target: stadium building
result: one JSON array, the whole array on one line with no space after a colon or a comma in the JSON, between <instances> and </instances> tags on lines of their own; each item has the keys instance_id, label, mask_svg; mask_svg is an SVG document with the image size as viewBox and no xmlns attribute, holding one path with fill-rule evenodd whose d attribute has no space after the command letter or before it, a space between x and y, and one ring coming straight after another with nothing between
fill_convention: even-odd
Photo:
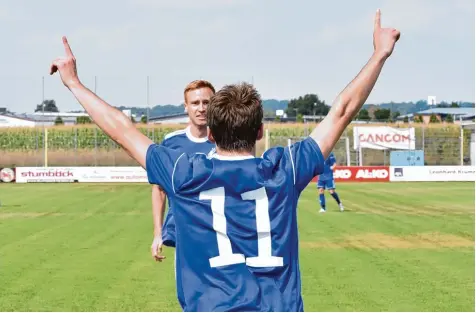
<instances>
[{"instance_id":1,"label":"stadium building","mask_svg":"<svg viewBox=\"0 0 476 313\"><path fill-rule=\"evenodd\" d=\"M454 122L457 123L461 121L475 121L475 108L432 108L430 109L410 114L400 116L396 119L399 121L403 121L406 117L410 121L414 121L417 116L419 116L423 119L423 123L428 124L430 123L430 118L433 114L440 122L444 122L447 117L451 116Z\"/></svg>"}]
</instances>

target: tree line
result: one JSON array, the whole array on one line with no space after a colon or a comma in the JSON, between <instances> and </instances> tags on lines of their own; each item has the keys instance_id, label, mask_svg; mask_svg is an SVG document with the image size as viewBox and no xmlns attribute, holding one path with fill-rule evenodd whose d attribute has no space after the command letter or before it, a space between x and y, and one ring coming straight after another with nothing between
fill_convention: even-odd
<instances>
[{"instance_id":1,"label":"tree line","mask_svg":"<svg viewBox=\"0 0 476 313\"><path fill-rule=\"evenodd\" d=\"M317 117L317 120L321 119L329 112L330 106L320 99L317 94L308 94L289 100L290 101L264 100L263 104L265 111L265 116L269 117L273 115L278 122L280 117L276 115L275 108L282 107L287 103L287 107L284 111L288 117L295 118L297 122L302 122L304 116L308 115ZM385 121L392 122L396 120L401 114L399 110L395 110L379 107L372 110L367 109L372 105L365 105L356 115L355 120L364 121ZM54 100L44 100L42 104L38 104L35 109L35 112L60 112ZM77 117L76 124L88 124L92 123L91 119L86 116L84 117ZM442 102L436 107L448 107L455 108L461 106L456 102L448 103ZM430 116L430 123L435 123L440 122L435 114ZM453 122L452 115L447 115L444 122ZM423 122L422 116L415 116L414 122ZM60 116L55 121L56 125L64 124ZM147 116L143 115L140 121L142 123L147 123ZM408 117L405 116L402 121L408 123ZM131 121L136 122L132 116ZM421 105L419 100L417 106ZM398 107L398 102L394 107ZM123 107L118 108L123 110Z\"/></svg>"}]
</instances>

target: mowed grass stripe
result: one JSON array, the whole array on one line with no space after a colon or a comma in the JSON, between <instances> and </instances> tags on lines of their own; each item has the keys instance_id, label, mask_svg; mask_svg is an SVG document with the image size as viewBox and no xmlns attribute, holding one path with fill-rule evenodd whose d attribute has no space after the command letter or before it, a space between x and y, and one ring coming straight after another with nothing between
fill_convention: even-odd
<instances>
[{"instance_id":1,"label":"mowed grass stripe","mask_svg":"<svg viewBox=\"0 0 476 313\"><path fill-rule=\"evenodd\" d=\"M306 311L333 311L337 310L364 311L470 311L474 309L474 247L469 244L474 242L474 183L446 184L439 183L377 184L338 184L338 191L346 206L346 213L339 212L333 199L327 193L328 212L323 215L318 213L319 207L314 183L304 191L299 204L300 253ZM173 249L164 249L168 259L162 264L152 262L149 251L152 232L150 185L116 185L52 184L6 185L0 187L0 261L0 311L180 311L176 298L173 268Z\"/></svg>"},{"instance_id":2,"label":"mowed grass stripe","mask_svg":"<svg viewBox=\"0 0 476 313\"><path fill-rule=\"evenodd\" d=\"M361 192L361 190L373 190L384 185L391 189L394 184L344 184L338 185L340 197L347 208L345 213L341 213L332 197L326 192L326 202L329 211L323 215L319 213L319 204L315 188L310 187L303 192L298 209L298 215L301 228L300 236L307 239L307 236L313 236L336 232L340 234L346 234L348 229L353 233L359 232L364 233L371 231L377 231L392 234L409 234L419 232L430 232L436 230L445 233L453 233L468 238L474 238L474 184L458 185L454 187L465 190L466 196L457 198L449 197L432 205L431 211L420 210L414 203L412 198L402 198L408 202L396 205L392 199L385 196L383 200ZM465 214L454 214L451 208L454 203L465 208ZM418 198L429 199L432 195L427 193L424 185ZM447 215L436 215L432 212L446 209ZM398 207L399 212L388 212L388 207ZM445 189L445 194L452 195L452 189ZM409 184L408 189L415 189L417 184ZM349 187L354 187L349 195L348 191ZM429 188L432 194L434 188ZM333 218L337 214L339 218ZM401 188L401 184L396 185Z\"/></svg>"},{"instance_id":3,"label":"mowed grass stripe","mask_svg":"<svg viewBox=\"0 0 476 313\"><path fill-rule=\"evenodd\" d=\"M469 251L420 251L416 250L394 251L346 249L337 251L316 250L304 252L302 258L303 283L304 298L307 309L322 311L472 311L474 306L474 272Z\"/></svg>"}]
</instances>

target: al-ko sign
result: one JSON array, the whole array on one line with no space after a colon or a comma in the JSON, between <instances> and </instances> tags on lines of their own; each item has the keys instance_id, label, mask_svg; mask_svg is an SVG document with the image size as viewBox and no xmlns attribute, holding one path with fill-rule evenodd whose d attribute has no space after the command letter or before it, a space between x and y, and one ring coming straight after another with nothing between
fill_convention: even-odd
<instances>
[{"instance_id":1,"label":"al-ko sign","mask_svg":"<svg viewBox=\"0 0 476 313\"><path fill-rule=\"evenodd\" d=\"M390 172L388 166L348 166L337 166L334 170L333 178L337 182L388 182L390 178ZM312 181L316 181L318 177L317 177Z\"/></svg>"},{"instance_id":2,"label":"al-ko sign","mask_svg":"<svg viewBox=\"0 0 476 313\"><path fill-rule=\"evenodd\" d=\"M354 127L353 131L354 135L354 149L367 148L381 150L391 149L406 150L415 150L415 128L409 128L401 129L384 126L381 127Z\"/></svg>"}]
</instances>

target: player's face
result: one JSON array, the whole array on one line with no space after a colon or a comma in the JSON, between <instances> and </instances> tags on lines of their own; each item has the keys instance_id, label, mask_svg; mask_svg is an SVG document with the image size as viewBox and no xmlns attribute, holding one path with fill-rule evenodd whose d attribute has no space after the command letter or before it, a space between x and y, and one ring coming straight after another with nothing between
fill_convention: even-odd
<instances>
[{"instance_id":1,"label":"player's face","mask_svg":"<svg viewBox=\"0 0 476 313\"><path fill-rule=\"evenodd\" d=\"M198 89L189 91L186 95L185 108L188 115L190 119L191 123L197 126L207 126L206 115L206 111L211 98L213 94L212 90L208 88L200 88Z\"/></svg>"}]
</instances>

